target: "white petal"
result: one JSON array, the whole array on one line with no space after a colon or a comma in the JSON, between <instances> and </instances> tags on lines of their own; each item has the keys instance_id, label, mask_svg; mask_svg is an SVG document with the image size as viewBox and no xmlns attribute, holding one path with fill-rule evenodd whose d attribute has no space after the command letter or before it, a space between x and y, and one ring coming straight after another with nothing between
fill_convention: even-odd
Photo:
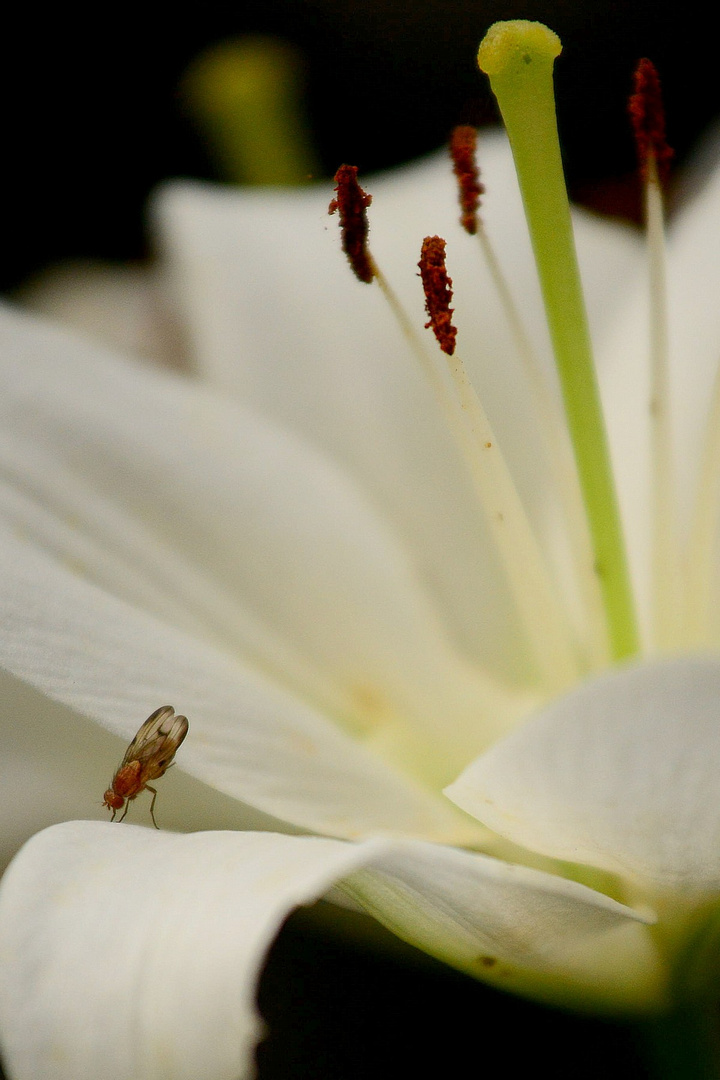
<instances>
[{"instance_id":1,"label":"white petal","mask_svg":"<svg viewBox=\"0 0 720 1080\"><path fill-rule=\"evenodd\" d=\"M13 1078L55 1080L152 1080L159 1076L237 1078L251 1075L250 1054L260 1033L254 1007L256 979L268 946L287 911L324 893L333 882L350 874L349 890L393 930L436 955L499 985L579 1006L646 1009L655 1006L663 988L649 939L636 913L575 883L462 852L416 844L380 843L351 847L334 841L263 834L203 833L186 836L75 821L35 836L12 865L0 888L0 1030Z\"/></svg>"},{"instance_id":2,"label":"white petal","mask_svg":"<svg viewBox=\"0 0 720 1080\"><path fill-rule=\"evenodd\" d=\"M517 714L517 706L459 655L429 600L410 550L402 548L390 528L338 467L309 446L258 417L221 402L196 385L129 365L6 312L0 324L3 443L0 447L8 483L26 500L5 501L15 529L34 537L95 581L134 603L142 603L143 581L147 581L147 607L164 619L251 658L275 676L380 742L418 742L418 766L432 772L435 766L424 748L441 734L449 752L443 769L459 769Z\"/></svg>"},{"instance_id":3,"label":"white petal","mask_svg":"<svg viewBox=\"0 0 720 1080\"><path fill-rule=\"evenodd\" d=\"M237 660L142 613L89 584L0 528L0 608L3 614L3 632L0 636L0 664L24 681L129 740L152 709L169 701L191 718L191 734L183 745L180 767L221 790L279 818L316 830L355 836L369 832L409 832L414 835L444 836L454 827L445 802L394 771L322 716Z\"/></svg>"},{"instance_id":4,"label":"white petal","mask_svg":"<svg viewBox=\"0 0 720 1080\"><path fill-rule=\"evenodd\" d=\"M617 1011L654 1009L664 997L664 974L644 916L587 887L540 871L457 850L418 843L389 844L387 853L374 856L368 868L355 872L344 887L395 934L447 962L501 988L572 1007Z\"/></svg>"},{"instance_id":5,"label":"white petal","mask_svg":"<svg viewBox=\"0 0 720 1080\"><path fill-rule=\"evenodd\" d=\"M611 672L555 701L472 764L446 792L461 807L516 843L550 856L619 873L641 888L685 895L689 900L720 891L720 802L717 797L717 779L720 774L720 661L715 657L683 657Z\"/></svg>"},{"instance_id":6,"label":"white petal","mask_svg":"<svg viewBox=\"0 0 720 1080\"><path fill-rule=\"evenodd\" d=\"M0 1031L7 1067L14 1080L194 1080L237 1080L254 1075L253 1049L262 1031L255 1005L257 979L267 950L289 910L318 898L338 878L365 860L364 850L335 841L260 833L198 833L184 836L107 823L69 822L36 835L10 867L0 888Z\"/></svg>"}]
</instances>

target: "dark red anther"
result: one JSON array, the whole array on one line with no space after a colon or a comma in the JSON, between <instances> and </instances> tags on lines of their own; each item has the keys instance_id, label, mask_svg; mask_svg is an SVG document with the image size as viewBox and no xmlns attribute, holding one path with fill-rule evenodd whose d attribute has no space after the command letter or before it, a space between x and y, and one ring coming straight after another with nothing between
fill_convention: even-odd
<instances>
[{"instance_id":1,"label":"dark red anther","mask_svg":"<svg viewBox=\"0 0 720 1080\"><path fill-rule=\"evenodd\" d=\"M461 214L460 223L467 232L472 235L476 234L478 225L477 212L480 205L480 198L485 189L479 178L479 171L476 161L477 130L473 126L461 125L454 128L450 140L450 152L453 163L453 169L458 181Z\"/></svg>"},{"instance_id":2,"label":"dark red anther","mask_svg":"<svg viewBox=\"0 0 720 1080\"><path fill-rule=\"evenodd\" d=\"M641 175L645 182L648 178L648 167L651 161L654 162L660 182L666 181L674 152L668 145L665 138L665 116L658 73L653 63L647 59L641 59L638 63L633 76L633 92L629 97L628 108L634 132Z\"/></svg>"},{"instance_id":3,"label":"dark red anther","mask_svg":"<svg viewBox=\"0 0 720 1080\"><path fill-rule=\"evenodd\" d=\"M449 307L452 299L452 281L447 274L445 262L445 240L436 236L424 238L419 266L425 297L425 305L429 320L425 325L426 329L432 327L433 331L442 351L449 355L454 353L457 330L452 324L453 309Z\"/></svg>"},{"instance_id":4,"label":"dark red anther","mask_svg":"<svg viewBox=\"0 0 720 1080\"><path fill-rule=\"evenodd\" d=\"M368 228L367 207L371 204L372 196L363 191L357 180L357 166L341 165L335 176L337 197L329 204L329 214L339 212L342 246L353 271L361 282L371 283L375 275L374 264L367 247Z\"/></svg>"}]
</instances>

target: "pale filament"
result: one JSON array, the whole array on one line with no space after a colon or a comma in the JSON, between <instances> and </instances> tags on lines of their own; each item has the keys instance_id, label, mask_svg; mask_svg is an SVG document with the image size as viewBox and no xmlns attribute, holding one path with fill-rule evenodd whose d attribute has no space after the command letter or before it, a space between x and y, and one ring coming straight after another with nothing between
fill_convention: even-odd
<instances>
[{"instance_id":1,"label":"pale filament","mask_svg":"<svg viewBox=\"0 0 720 1080\"><path fill-rule=\"evenodd\" d=\"M469 469L477 495L493 534L500 557L541 678L549 691L556 691L579 678L579 660L574 636L557 586L553 580L526 514L511 474L483 407L465 372L465 368L457 358L437 356L428 350L384 275L373 261L377 282L415 355L430 381L449 429ZM448 359L451 382L447 378L444 359Z\"/></svg>"},{"instance_id":2,"label":"pale filament","mask_svg":"<svg viewBox=\"0 0 720 1080\"><path fill-rule=\"evenodd\" d=\"M654 157L649 157L645 190L645 206L649 280L650 418L652 477L652 609L651 613L652 645L657 650L670 649L678 643L682 631L681 604L682 592L681 563L677 530L678 512L673 465L673 453L669 399L668 331L665 234L662 192Z\"/></svg>"},{"instance_id":3,"label":"pale filament","mask_svg":"<svg viewBox=\"0 0 720 1080\"><path fill-rule=\"evenodd\" d=\"M553 393L530 340L499 260L481 219L477 219L476 232L481 251L506 319L533 398L535 416L556 491L560 500L575 571L575 579L583 611L587 614L578 630L582 634L588 665L596 670L604 667L609 661L609 646L603 601L595 568L595 559L565 415L560 403Z\"/></svg>"}]
</instances>

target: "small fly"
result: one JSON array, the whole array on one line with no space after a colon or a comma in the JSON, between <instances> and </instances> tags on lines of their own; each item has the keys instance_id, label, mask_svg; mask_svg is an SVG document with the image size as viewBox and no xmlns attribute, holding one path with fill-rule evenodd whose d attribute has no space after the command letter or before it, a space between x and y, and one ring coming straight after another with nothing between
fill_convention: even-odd
<instances>
[{"instance_id":1,"label":"small fly","mask_svg":"<svg viewBox=\"0 0 720 1080\"><path fill-rule=\"evenodd\" d=\"M129 746L119 767L115 773L111 784L104 796L104 805L112 810L112 822L118 811L125 807L120 821L124 820L131 802L145 789L153 793L150 811L154 826L158 828L154 815L154 808L157 792L148 782L162 776L172 764L175 754L185 738L189 727L187 717L175 714L173 706L163 706L152 713L142 725Z\"/></svg>"}]
</instances>

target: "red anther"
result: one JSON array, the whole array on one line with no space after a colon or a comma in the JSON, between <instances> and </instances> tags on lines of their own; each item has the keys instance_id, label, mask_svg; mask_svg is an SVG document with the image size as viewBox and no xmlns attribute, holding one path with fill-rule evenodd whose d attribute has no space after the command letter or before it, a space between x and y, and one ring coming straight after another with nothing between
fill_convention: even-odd
<instances>
[{"instance_id":1,"label":"red anther","mask_svg":"<svg viewBox=\"0 0 720 1080\"><path fill-rule=\"evenodd\" d=\"M450 138L450 152L453 163L453 169L458 181L460 203L462 212L460 222L464 229L471 235L476 234L478 225L477 212L480 205L480 198L485 189L479 178L479 171L476 161L477 130L473 126L461 125L454 128Z\"/></svg>"},{"instance_id":2,"label":"red anther","mask_svg":"<svg viewBox=\"0 0 720 1080\"><path fill-rule=\"evenodd\" d=\"M445 262L445 240L437 236L424 238L419 266L425 297L425 305L429 320L425 325L426 329L432 327L433 331L442 351L449 355L454 353L457 330L452 324L451 318L453 313L450 303L452 299L452 281L447 274Z\"/></svg>"},{"instance_id":3,"label":"red anther","mask_svg":"<svg viewBox=\"0 0 720 1080\"><path fill-rule=\"evenodd\" d=\"M329 214L339 211L342 246L353 271L360 281L367 283L372 282L375 272L373 261L367 248L367 239L369 227L366 208L371 204L372 196L363 191L357 180L357 166L341 165L335 176L337 198L333 199L329 206Z\"/></svg>"},{"instance_id":4,"label":"red anther","mask_svg":"<svg viewBox=\"0 0 720 1080\"><path fill-rule=\"evenodd\" d=\"M643 180L647 182L649 162L654 162L660 182L666 181L674 152L668 145L665 138L665 117L658 71L649 59L641 59L638 63L633 76L634 89L629 99L628 108L634 132L640 169Z\"/></svg>"}]
</instances>

